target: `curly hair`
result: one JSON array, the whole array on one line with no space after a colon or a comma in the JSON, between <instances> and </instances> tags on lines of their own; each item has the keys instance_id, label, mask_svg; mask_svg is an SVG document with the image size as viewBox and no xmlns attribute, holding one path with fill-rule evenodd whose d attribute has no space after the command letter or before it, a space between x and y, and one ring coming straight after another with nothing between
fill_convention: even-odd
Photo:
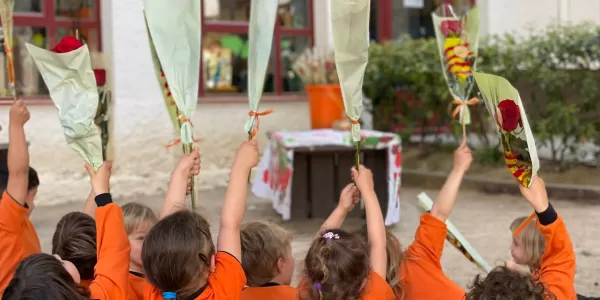
<instances>
[{"instance_id":1,"label":"curly hair","mask_svg":"<svg viewBox=\"0 0 600 300\"><path fill-rule=\"evenodd\" d=\"M356 235L348 233L340 229L324 230L335 238L327 238L320 236L314 240L308 251L305 261L305 267L304 274L306 282L305 290L300 290L300 298L303 300L356 300L360 299L360 295L363 285L369 274L370 268L369 252L368 243Z\"/></svg>"},{"instance_id":2,"label":"curly hair","mask_svg":"<svg viewBox=\"0 0 600 300\"><path fill-rule=\"evenodd\" d=\"M536 282L532 276L508 269L507 267L499 266L494 269L485 277L478 275L476 276L465 297L465 300L556 300L557 298L544 283Z\"/></svg>"}]
</instances>

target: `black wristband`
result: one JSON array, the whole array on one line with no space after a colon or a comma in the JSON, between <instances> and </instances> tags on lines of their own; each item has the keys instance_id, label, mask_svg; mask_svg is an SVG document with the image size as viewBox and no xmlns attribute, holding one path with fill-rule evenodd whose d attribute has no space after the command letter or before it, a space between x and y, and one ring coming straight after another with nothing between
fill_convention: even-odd
<instances>
[{"instance_id":1,"label":"black wristband","mask_svg":"<svg viewBox=\"0 0 600 300\"><path fill-rule=\"evenodd\" d=\"M554 209L550 203L548 207L545 211L541 212L536 212L536 214L541 225L545 226L549 225L553 223L557 220L558 216L557 212Z\"/></svg>"},{"instance_id":2,"label":"black wristband","mask_svg":"<svg viewBox=\"0 0 600 300\"><path fill-rule=\"evenodd\" d=\"M109 204L113 202L112 199L112 197L110 193L102 193L104 194L100 194L95 197L95 201L98 207L102 207Z\"/></svg>"}]
</instances>

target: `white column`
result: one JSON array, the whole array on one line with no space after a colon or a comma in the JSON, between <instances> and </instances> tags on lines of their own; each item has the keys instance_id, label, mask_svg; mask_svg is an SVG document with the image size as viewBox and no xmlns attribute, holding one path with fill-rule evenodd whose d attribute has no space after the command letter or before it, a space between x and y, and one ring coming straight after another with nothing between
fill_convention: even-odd
<instances>
[{"instance_id":1,"label":"white column","mask_svg":"<svg viewBox=\"0 0 600 300\"><path fill-rule=\"evenodd\" d=\"M313 3L313 23L314 29L315 48L326 53L333 51L332 30L332 25L330 13L331 6L330 1L326 0L314 0Z\"/></svg>"}]
</instances>

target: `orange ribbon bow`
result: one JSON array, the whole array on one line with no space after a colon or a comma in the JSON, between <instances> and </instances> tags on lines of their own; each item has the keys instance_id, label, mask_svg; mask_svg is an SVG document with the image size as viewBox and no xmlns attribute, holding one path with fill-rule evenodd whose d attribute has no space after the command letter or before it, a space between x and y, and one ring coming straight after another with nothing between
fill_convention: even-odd
<instances>
[{"instance_id":1,"label":"orange ribbon bow","mask_svg":"<svg viewBox=\"0 0 600 300\"><path fill-rule=\"evenodd\" d=\"M453 111L452 112L452 117L455 118L457 116L461 109L464 105L474 105L479 102L478 98L474 97L470 99L465 101L457 100L456 99L452 101L452 103L457 105Z\"/></svg>"},{"instance_id":2,"label":"orange ribbon bow","mask_svg":"<svg viewBox=\"0 0 600 300\"><path fill-rule=\"evenodd\" d=\"M193 124L190 119L185 117L183 114L179 114L177 119L183 123L189 123L193 128ZM165 147L170 148L177 145L181 143L181 138L176 138L174 141L166 145L165 146ZM201 138L193 138L193 143L198 142L202 140Z\"/></svg>"},{"instance_id":3,"label":"orange ribbon bow","mask_svg":"<svg viewBox=\"0 0 600 300\"><path fill-rule=\"evenodd\" d=\"M253 126L248 133L249 135L249 139L252 140L257 135L259 128L259 117L261 116L265 116L271 114L275 110L271 109L270 109L263 112L250 111L248 114L251 117L255 117L255 126Z\"/></svg>"}]
</instances>

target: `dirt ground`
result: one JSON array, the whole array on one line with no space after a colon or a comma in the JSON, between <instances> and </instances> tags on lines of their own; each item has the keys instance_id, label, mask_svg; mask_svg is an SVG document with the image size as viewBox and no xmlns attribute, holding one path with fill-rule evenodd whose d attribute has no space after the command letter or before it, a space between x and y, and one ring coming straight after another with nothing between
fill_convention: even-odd
<instances>
[{"instance_id":1,"label":"dirt ground","mask_svg":"<svg viewBox=\"0 0 600 300\"><path fill-rule=\"evenodd\" d=\"M450 219L454 224L490 264L503 263L509 256L508 247L511 240L511 235L508 228L512 220L517 217L528 215L532 210L522 198L511 196L492 196L469 191L462 191L453 213ZM577 254L576 288L578 293L588 296L600 296L600 231L597 225L600 218L600 207L555 199L552 203L565 220ZM302 262L313 236L323 220L293 221L283 223L278 215L272 210L270 201L250 196L245 221L262 220L269 220L280 224L292 232L294 237L293 250L297 263L295 281L302 269ZM69 212L83 207L83 203L37 208L33 213L32 220L38 232L44 252L51 251L51 240L55 225L61 216ZM417 195L422 190L406 187L402 192L401 211L401 222L392 228L394 232L405 246L412 242L419 218L419 214L415 205ZM464 258L460 253L447 243L442 260L443 267L448 276L462 286L466 286L480 270ZM209 219L215 239L218 231L218 220L224 194L224 188L199 192L199 211ZM130 198L116 200L121 204L132 201L142 202L158 210L162 200L162 196ZM344 224L344 228L351 229L361 226L363 221L358 219L350 219ZM433 200L438 191L425 191Z\"/></svg>"}]
</instances>

